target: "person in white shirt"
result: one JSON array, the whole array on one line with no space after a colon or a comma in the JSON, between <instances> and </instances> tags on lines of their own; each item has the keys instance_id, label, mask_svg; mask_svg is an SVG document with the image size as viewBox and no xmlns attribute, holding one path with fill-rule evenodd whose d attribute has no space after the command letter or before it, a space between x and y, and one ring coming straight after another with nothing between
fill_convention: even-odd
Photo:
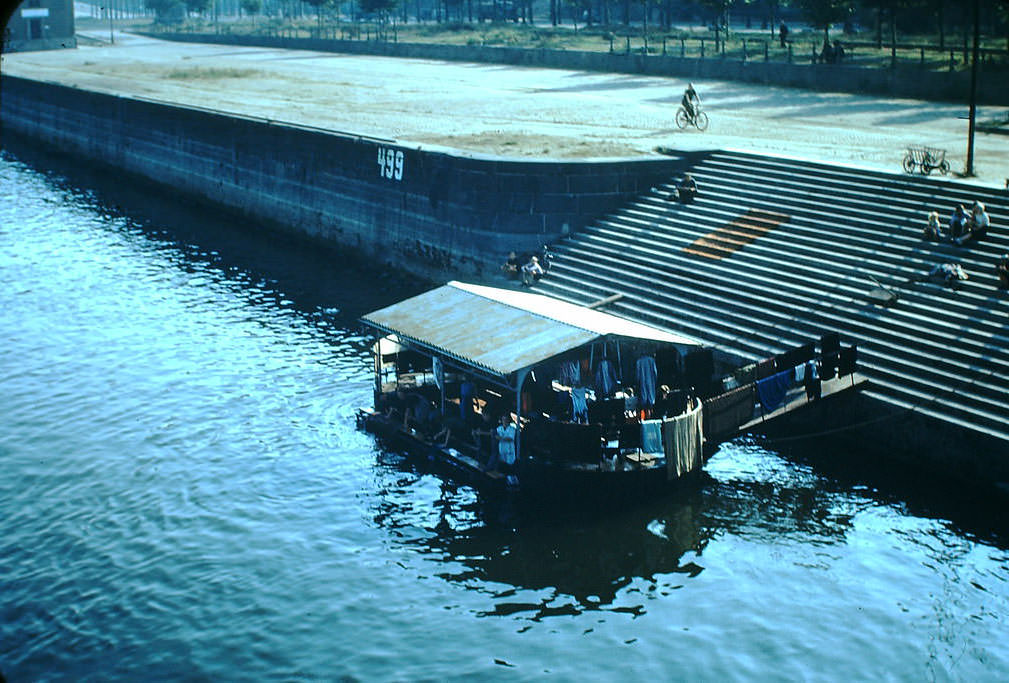
<instances>
[{"instance_id":1,"label":"person in white shirt","mask_svg":"<svg viewBox=\"0 0 1009 683\"><path fill-rule=\"evenodd\" d=\"M487 469L492 470L500 468L509 469L515 464L516 458L515 442L517 434L517 426L512 422L510 414L501 415L499 426L495 430L497 442L497 450L495 456L489 461Z\"/></svg>"}]
</instances>

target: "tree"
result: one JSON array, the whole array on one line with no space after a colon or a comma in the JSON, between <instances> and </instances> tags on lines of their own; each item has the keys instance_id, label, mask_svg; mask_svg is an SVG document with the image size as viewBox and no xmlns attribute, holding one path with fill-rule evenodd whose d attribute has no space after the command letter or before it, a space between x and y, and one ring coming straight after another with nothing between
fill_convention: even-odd
<instances>
[{"instance_id":1,"label":"tree","mask_svg":"<svg viewBox=\"0 0 1009 683\"><path fill-rule=\"evenodd\" d=\"M996 15L1006 29L1006 49L1009 50L1009 0L997 0L996 5Z\"/></svg>"},{"instance_id":2,"label":"tree","mask_svg":"<svg viewBox=\"0 0 1009 683\"><path fill-rule=\"evenodd\" d=\"M796 5L813 28L824 30L824 40L829 42L829 29L832 24L841 23L850 16L853 10L853 4L851 0L795 0Z\"/></svg>"},{"instance_id":3,"label":"tree","mask_svg":"<svg viewBox=\"0 0 1009 683\"><path fill-rule=\"evenodd\" d=\"M389 14L398 6L398 0L357 0L361 13L366 14L377 14L380 23L384 24L388 19ZM461 7L461 2L456 3ZM447 17L447 9L446 11L446 19Z\"/></svg>"},{"instance_id":4,"label":"tree","mask_svg":"<svg viewBox=\"0 0 1009 683\"><path fill-rule=\"evenodd\" d=\"M303 0L314 8L316 13L317 21L319 27L321 30L323 23L323 7L330 4L330 0Z\"/></svg>"},{"instance_id":5,"label":"tree","mask_svg":"<svg viewBox=\"0 0 1009 683\"><path fill-rule=\"evenodd\" d=\"M240 0L240 6L242 11L249 16L253 16L259 13L262 7L262 0Z\"/></svg>"},{"instance_id":6,"label":"tree","mask_svg":"<svg viewBox=\"0 0 1009 683\"><path fill-rule=\"evenodd\" d=\"M781 0L765 0L763 4L766 15L766 19L771 37L773 38L776 32L778 24L778 18L782 4Z\"/></svg>"},{"instance_id":7,"label":"tree","mask_svg":"<svg viewBox=\"0 0 1009 683\"><path fill-rule=\"evenodd\" d=\"M194 12L202 14L204 12L210 7L211 0L184 0L187 12Z\"/></svg>"},{"instance_id":8,"label":"tree","mask_svg":"<svg viewBox=\"0 0 1009 683\"><path fill-rule=\"evenodd\" d=\"M145 6L155 12L157 20L162 21L181 21L184 10L184 6L181 0L145 0Z\"/></svg>"},{"instance_id":9,"label":"tree","mask_svg":"<svg viewBox=\"0 0 1009 683\"><path fill-rule=\"evenodd\" d=\"M725 31L724 37L728 38L728 18L730 8L734 5L736 0L700 0L700 4L711 9L714 14L714 19L713 24L715 31L716 51L719 50L720 40L720 30L723 26ZM724 51L724 45L720 49Z\"/></svg>"}]
</instances>

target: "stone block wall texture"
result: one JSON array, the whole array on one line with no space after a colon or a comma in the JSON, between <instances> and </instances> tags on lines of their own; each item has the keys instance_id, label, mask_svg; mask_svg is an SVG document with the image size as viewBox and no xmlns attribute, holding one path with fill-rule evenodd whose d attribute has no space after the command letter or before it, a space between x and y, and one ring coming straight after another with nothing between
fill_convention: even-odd
<instances>
[{"instance_id":1,"label":"stone block wall texture","mask_svg":"<svg viewBox=\"0 0 1009 683\"><path fill-rule=\"evenodd\" d=\"M845 65L813 65L810 56L797 54L794 63L765 62L759 57L746 61L717 58L682 58L670 55L653 55L481 46L442 45L314 38L297 38L220 34L201 34L161 32L145 34L153 37L179 41L337 52L350 54L493 63L536 67L736 81L802 88L819 91L861 93L939 101L966 102L969 96L970 76L968 71L936 72L910 67L895 69L876 69ZM1009 105L1009 81L1001 70L986 74L983 65L978 83L977 103L991 105Z\"/></svg>"},{"instance_id":2,"label":"stone block wall texture","mask_svg":"<svg viewBox=\"0 0 1009 683\"><path fill-rule=\"evenodd\" d=\"M508 160L494 157L463 156L403 146L392 142L145 100L127 98L4 75L0 111L3 134L16 133L71 153L148 178L186 195L195 196L335 247L352 248L425 277L476 275L499 264L508 250L530 251L555 240L675 174L683 160L664 158L602 162Z\"/></svg>"}]
</instances>

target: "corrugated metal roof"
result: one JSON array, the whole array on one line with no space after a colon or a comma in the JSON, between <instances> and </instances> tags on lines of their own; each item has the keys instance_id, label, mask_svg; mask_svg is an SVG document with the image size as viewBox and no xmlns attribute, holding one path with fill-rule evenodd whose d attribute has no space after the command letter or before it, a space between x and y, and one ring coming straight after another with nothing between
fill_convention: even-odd
<instances>
[{"instance_id":1,"label":"corrugated metal roof","mask_svg":"<svg viewBox=\"0 0 1009 683\"><path fill-rule=\"evenodd\" d=\"M696 340L539 294L454 282L364 316L363 321L388 332L394 333L501 376L505 376L606 336L610 335L686 345L700 345Z\"/></svg>"}]
</instances>

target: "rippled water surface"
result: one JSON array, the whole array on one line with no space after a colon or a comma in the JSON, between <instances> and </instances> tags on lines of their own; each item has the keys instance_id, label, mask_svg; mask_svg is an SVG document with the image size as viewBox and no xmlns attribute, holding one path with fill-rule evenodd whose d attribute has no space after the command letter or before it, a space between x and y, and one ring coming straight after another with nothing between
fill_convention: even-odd
<instances>
[{"instance_id":1,"label":"rippled water surface","mask_svg":"<svg viewBox=\"0 0 1009 683\"><path fill-rule=\"evenodd\" d=\"M508 509L414 467L353 426L353 410L370 401L370 362L356 316L416 291L416 285L374 271L350 270L346 258L295 245L243 221L56 160L8 150L0 161L0 669L9 681L144 679L534 679L550 674L561 680L885 679L994 680L1009 678L1009 546L1004 502L957 497L937 487L902 483L900 473L879 473L868 459L823 446L786 452L750 439L721 447L700 486L622 510L551 512Z\"/></svg>"}]
</instances>

